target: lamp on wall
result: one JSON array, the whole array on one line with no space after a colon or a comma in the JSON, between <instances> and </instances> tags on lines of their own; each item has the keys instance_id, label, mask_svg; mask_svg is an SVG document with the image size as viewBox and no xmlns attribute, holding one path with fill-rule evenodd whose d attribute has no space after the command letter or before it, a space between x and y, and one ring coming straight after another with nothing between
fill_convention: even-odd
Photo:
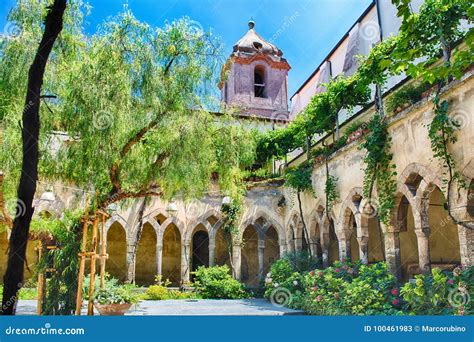
<instances>
[{"instance_id":1,"label":"lamp on wall","mask_svg":"<svg viewBox=\"0 0 474 342\"><path fill-rule=\"evenodd\" d=\"M222 205L229 205L231 202L231 198L228 196L224 196L226 197L223 197L222 201Z\"/></svg>"}]
</instances>

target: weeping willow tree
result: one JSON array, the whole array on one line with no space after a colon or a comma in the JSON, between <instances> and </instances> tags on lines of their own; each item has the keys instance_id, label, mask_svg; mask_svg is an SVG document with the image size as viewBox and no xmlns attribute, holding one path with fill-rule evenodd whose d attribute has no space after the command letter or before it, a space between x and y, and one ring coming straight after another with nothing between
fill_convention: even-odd
<instances>
[{"instance_id":1,"label":"weeping willow tree","mask_svg":"<svg viewBox=\"0 0 474 342\"><path fill-rule=\"evenodd\" d=\"M88 208L83 208L84 217L105 209L114 202L154 196L186 199L199 197L208 191L213 182L231 196L238 193L241 182L241 168L252 164L254 145L252 133L239 128L231 114L216 116L208 109L215 105L214 92L223 58L220 42L211 33L196 29L191 20L186 18L167 24L162 28L154 28L136 19L128 9L101 25L94 35L88 36L82 32L83 20L89 9L80 0L71 1L66 12L63 31L53 48L44 78L43 105L40 110L41 128L39 139L40 159L39 179L47 182L60 181L89 191L91 195ZM0 50L1 79L0 84L0 117L3 135L3 148L0 154L1 167L4 174L4 196L7 202L15 197L14 191L20 176L21 145L18 124L22 106L22 96L25 91L27 68L35 54L31 43L40 37L42 20L48 1L20 0L8 19L20 27L22 34L2 43Z\"/></svg>"}]
</instances>

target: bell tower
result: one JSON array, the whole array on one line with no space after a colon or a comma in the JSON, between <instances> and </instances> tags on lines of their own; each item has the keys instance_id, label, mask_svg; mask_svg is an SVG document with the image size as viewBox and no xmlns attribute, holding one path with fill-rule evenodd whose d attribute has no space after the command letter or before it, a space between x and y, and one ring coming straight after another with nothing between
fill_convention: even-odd
<instances>
[{"instance_id":1,"label":"bell tower","mask_svg":"<svg viewBox=\"0 0 474 342\"><path fill-rule=\"evenodd\" d=\"M233 47L233 51L223 68L221 80L219 86L221 90L221 101L227 106L240 107L242 116L252 116L265 119L284 121L289 119L288 106L288 97L287 80L288 72L291 68L287 61L283 57L282 51L272 44L261 37L255 30L255 22L251 19L248 24L249 30Z\"/></svg>"}]
</instances>

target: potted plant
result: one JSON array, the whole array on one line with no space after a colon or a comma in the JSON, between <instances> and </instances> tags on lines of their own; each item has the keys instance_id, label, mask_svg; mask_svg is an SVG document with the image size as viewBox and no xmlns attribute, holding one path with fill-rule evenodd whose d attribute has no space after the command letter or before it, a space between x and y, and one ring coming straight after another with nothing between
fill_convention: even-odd
<instances>
[{"instance_id":1,"label":"potted plant","mask_svg":"<svg viewBox=\"0 0 474 342\"><path fill-rule=\"evenodd\" d=\"M124 315L130 308L132 304L138 302L138 296L134 292L134 287L130 285L118 285L104 288L97 291L94 297L94 305L101 315Z\"/></svg>"}]
</instances>

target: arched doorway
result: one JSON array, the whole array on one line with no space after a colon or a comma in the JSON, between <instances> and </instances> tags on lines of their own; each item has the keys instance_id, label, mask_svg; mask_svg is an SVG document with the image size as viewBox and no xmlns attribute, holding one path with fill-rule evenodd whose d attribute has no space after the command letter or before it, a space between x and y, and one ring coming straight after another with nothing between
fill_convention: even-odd
<instances>
[{"instance_id":1,"label":"arched doorway","mask_svg":"<svg viewBox=\"0 0 474 342\"><path fill-rule=\"evenodd\" d=\"M157 238L155 230L149 223L144 223L143 230L138 245L136 258L135 279L136 284L141 285L150 285L154 283L157 270L157 257L156 252Z\"/></svg>"},{"instance_id":2,"label":"arched doorway","mask_svg":"<svg viewBox=\"0 0 474 342\"><path fill-rule=\"evenodd\" d=\"M264 262L264 274L268 273L272 264L279 258L279 245L278 234L274 227L272 226L267 229L265 235L265 239Z\"/></svg>"},{"instance_id":3,"label":"arched doorway","mask_svg":"<svg viewBox=\"0 0 474 342\"><path fill-rule=\"evenodd\" d=\"M429 199L429 204L428 217L430 229L430 234L429 241L431 266L443 269L452 269L457 265L461 263L459 238L457 225L452 220L449 216L448 212L445 207L446 201L444 196L437 186L431 193Z\"/></svg>"},{"instance_id":4,"label":"arched doorway","mask_svg":"<svg viewBox=\"0 0 474 342\"><path fill-rule=\"evenodd\" d=\"M250 225L246 227L243 236L243 243L241 263L241 277L242 281L248 285L255 286L259 284L259 274L258 251L258 237L257 232L254 226Z\"/></svg>"},{"instance_id":5,"label":"arched doorway","mask_svg":"<svg viewBox=\"0 0 474 342\"><path fill-rule=\"evenodd\" d=\"M181 235L179 229L173 224L169 224L166 228L163 235L162 265L162 274L163 280L169 280L173 286L179 286L181 279Z\"/></svg>"},{"instance_id":6,"label":"arched doorway","mask_svg":"<svg viewBox=\"0 0 474 342\"><path fill-rule=\"evenodd\" d=\"M125 281L127 273L127 255L126 234L125 230L120 223L114 222L108 230L106 240L106 250L109 257L106 261L106 270L113 278L117 278L121 281Z\"/></svg>"},{"instance_id":7,"label":"arched doorway","mask_svg":"<svg viewBox=\"0 0 474 342\"><path fill-rule=\"evenodd\" d=\"M411 205L405 196L403 196L398 207L397 216L399 228L400 250L400 254L402 270L402 278L406 280L413 277L414 275L419 273L419 263L418 250L417 237L414 230L414 219Z\"/></svg>"},{"instance_id":8,"label":"arched doorway","mask_svg":"<svg viewBox=\"0 0 474 342\"><path fill-rule=\"evenodd\" d=\"M192 271L198 270L196 269L201 266L208 267L209 265L209 236L207 231L203 225L199 224L195 229L192 239Z\"/></svg>"}]
</instances>

